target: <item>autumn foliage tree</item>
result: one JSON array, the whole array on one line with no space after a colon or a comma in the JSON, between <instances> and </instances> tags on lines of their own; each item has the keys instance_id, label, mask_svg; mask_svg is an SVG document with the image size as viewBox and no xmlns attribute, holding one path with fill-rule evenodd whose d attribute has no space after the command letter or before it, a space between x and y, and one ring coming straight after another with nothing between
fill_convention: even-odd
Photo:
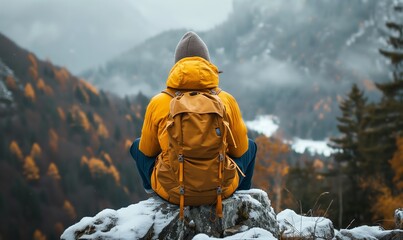
<instances>
[{"instance_id":1,"label":"autumn foliage tree","mask_svg":"<svg viewBox=\"0 0 403 240\"><path fill-rule=\"evenodd\" d=\"M53 67L53 73L55 77L55 78L62 87L63 88L64 88L67 82L70 77L70 75L67 69L63 68L59 68Z\"/></svg>"},{"instance_id":2,"label":"autumn foliage tree","mask_svg":"<svg viewBox=\"0 0 403 240\"><path fill-rule=\"evenodd\" d=\"M91 126L86 114L85 113L78 105L73 105L70 110L68 116L68 121L73 129L85 132L87 132L89 131Z\"/></svg>"},{"instance_id":3,"label":"autumn foliage tree","mask_svg":"<svg viewBox=\"0 0 403 240\"><path fill-rule=\"evenodd\" d=\"M31 148L30 156L33 158L37 158L41 157L42 152L41 148L38 143L33 143L32 147Z\"/></svg>"},{"instance_id":4,"label":"autumn foliage tree","mask_svg":"<svg viewBox=\"0 0 403 240\"><path fill-rule=\"evenodd\" d=\"M24 160L23 167L23 174L28 181L30 181L39 180L40 176L39 171L39 169L33 157L29 156L26 156Z\"/></svg>"},{"instance_id":5,"label":"autumn foliage tree","mask_svg":"<svg viewBox=\"0 0 403 240\"><path fill-rule=\"evenodd\" d=\"M64 108L58 107L57 106L57 110L60 120L65 121L66 119L66 115L63 109Z\"/></svg>"},{"instance_id":6,"label":"autumn foliage tree","mask_svg":"<svg viewBox=\"0 0 403 240\"><path fill-rule=\"evenodd\" d=\"M67 226L71 225L76 219L95 214L105 208L121 208L146 196L139 190L139 178L135 172L134 166L125 148L124 140L138 137L141 127L141 116L137 119L131 107L138 103L130 98L128 107L122 98L97 89L83 80L71 75L66 69L55 66L51 63L40 60L20 48L0 34L1 49L5 50L0 52L0 81L6 83L2 86L12 94L12 101L1 106L13 111L1 112L0 123L0 182L3 190L0 195L0 239L57 239ZM88 97L86 101L80 101L75 91L78 84ZM133 116L133 121L128 124L125 115ZM120 129L119 138L109 136L116 135L114 129Z\"/></svg>"},{"instance_id":7,"label":"autumn foliage tree","mask_svg":"<svg viewBox=\"0 0 403 240\"><path fill-rule=\"evenodd\" d=\"M36 229L33 234L32 239L35 240L44 240L48 239L45 237L47 236L43 234L42 231L41 231L38 229Z\"/></svg>"},{"instance_id":8,"label":"autumn foliage tree","mask_svg":"<svg viewBox=\"0 0 403 240\"><path fill-rule=\"evenodd\" d=\"M32 53L29 53L28 55L28 59L31 64L31 66L29 66L29 70L28 71L30 76L33 80L37 80L39 75L38 74L38 63L35 57Z\"/></svg>"},{"instance_id":9,"label":"autumn foliage tree","mask_svg":"<svg viewBox=\"0 0 403 240\"><path fill-rule=\"evenodd\" d=\"M65 200L63 204L63 209L67 215L68 215L70 219L74 220L77 216L76 211L73 205L69 200Z\"/></svg>"},{"instance_id":10,"label":"autumn foliage tree","mask_svg":"<svg viewBox=\"0 0 403 240\"><path fill-rule=\"evenodd\" d=\"M14 91L17 90L17 85L16 81L13 77L12 75L8 75L6 78L6 84L8 88L9 89Z\"/></svg>"},{"instance_id":11,"label":"autumn foliage tree","mask_svg":"<svg viewBox=\"0 0 403 240\"><path fill-rule=\"evenodd\" d=\"M394 172L393 185L392 187L389 187L381 181L375 181L371 182L373 188L377 189L379 193L374 199L374 203L370 211L373 213L373 220L381 223L387 228L393 228L394 224L393 215L395 210L403 206L403 137L398 137L396 141L397 143L397 150L394 154L392 159L389 162Z\"/></svg>"},{"instance_id":12,"label":"autumn foliage tree","mask_svg":"<svg viewBox=\"0 0 403 240\"><path fill-rule=\"evenodd\" d=\"M55 153L58 151L58 147L59 137L56 131L52 128L53 129L49 129L49 141L48 143L51 150Z\"/></svg>"},{"instance_id":13,"label":"autumn foliage tree","mask_svg":"<svg viewBox=\"0 0 403 240\"><path fill-rule=\"evenodd\" d=\"M47 171L47 175L51 177L51 178L55 180L59 180L61 179L58 168L57 168L56 164L52 162L53 163L50 163Z\"/></svg>"},{"instance_id":14,"label":"autumn foliage tree","mask_svg":"<svg viewBox=\"0 0 403 240\"><path fill-rule=\"evenodd\" d=\"M24 157L22 152L18 144L14 139L10 144L9 148L11 153L18 159L21 161L22 161Z\"/></svg>"},{"instance_id":15,"label":"autumn foliage tree","mask_svg":"<svg viewBox=\"0 0 403 240\"><path fill-rule=\"evenodd\" d=\"M256 143L258 147L259 151L257 152L254 179L253 181L256 186L267 191L271 195L274 200L275 208L277 211L281 210L282 198L282 192L285 186L287 173L288 175L289 166L286 158L289 151L289 146L285 144L280 140L273 138L268 138L264 136L259 136L261 137L256 138Z\"/></svg>"},{"instance_id":16,"label":"autumn foliage tree","mask_svg":"<svg viewBox=\"0 0 403 240\"><path fill-rule=\"evenodd\" d=\"M394 172L394 175L393 182L396 188L396 191L403 191L403 136L399 136L396 141L397 149L393 157L390 161L390 164Z\"/></svg>"},{"instance_id":17,"label":"autumn foliage tree","mask_svg":"<svg viewBox=\"0 0 403 240\"><path fill-rule=\"evenodd\" d=\"M24 91L24 95L26 98L27 99L33 102L36 100L36 96L35 91L31 84L32 83L27 83L25 86Z\"/></svg>"}]
</instances>

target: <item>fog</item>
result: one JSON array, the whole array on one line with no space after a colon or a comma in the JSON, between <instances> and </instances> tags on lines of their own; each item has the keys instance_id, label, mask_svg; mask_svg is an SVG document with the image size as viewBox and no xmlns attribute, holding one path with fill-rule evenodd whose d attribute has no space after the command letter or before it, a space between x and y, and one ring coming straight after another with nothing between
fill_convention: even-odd
<instances>
[{"instance_id":1,"label":"fog","mask_svg":"<svg viewBox=\"0 0 403 240\"><path fill-rule=\"evenodd\" d=\"M21 46L33 52L40 58L49 59L56 64L67 67L73 73L77 74L86 69L97 66L133 47L150 37L163 31L175 28L186 28L200 31L209 29L224 21L232 9L232 0L216 1L211 0L205 1L200 0L194 1L177 0L173 1L155 0L121 0L117 1L109 0L34 0L20 0L16 1L0 0L0 31Z\"/></svg>"}]
</instances>

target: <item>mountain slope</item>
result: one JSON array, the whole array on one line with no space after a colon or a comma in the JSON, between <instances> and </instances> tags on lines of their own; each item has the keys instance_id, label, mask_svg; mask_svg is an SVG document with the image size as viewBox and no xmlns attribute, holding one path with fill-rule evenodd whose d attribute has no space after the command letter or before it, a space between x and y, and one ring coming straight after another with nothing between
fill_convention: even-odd
<instances>
[{"instance_id":1,"label":"mountain slope","mask_svg":"<svg viewBox=\"0 0 403 240\"><path fill-rule=\"evenodd\" d=\"M89 213L95 213L107 207L121 207L139 199L143 196L140 190L139 179L128 151L130 144L140 132L145 106L148 101L144 96L123 99L103 91L99 91L87 82L72 75L67 70L36 58L34 54L20 48L5 36L0 34L0 201L0 239L31 239L45 236L49 239L58 238L66 226Z\"/></svg>"},{"instance_id":2,"label":"mountain slope","mask_svg":"<svg viewBox=\"0 0 403 240\"><path fill-rule=\"evenodd\" d=\"M338 115L338 100L345 95L353 83L357 83L368 90L371 98L377 97L373 87L373 81L387 81L387 69L378 53L380 33L379 28L383 23L387 8L390 0L381 3L373 0L363 0L354 2L338 1L304 1L291 4L280 0L272 1L234 1L234 11L224 23L209 31L199 33L209 47L212 60L224 73L220 75L222 88L230 92L237 98L245 117L250 119L257 114L273 114L280 117L282 130L287 135L295 135L306 138L323 138L336 133L334 117ZM102 68L86 71L83 75L96 85L122 95L134 93L140 91L149 95L155 94L164 88L166 76L173 64L173 55L177 43L186 30L173 30L161 34L141 44L119 57L106 63Z\"/></svg>"}]
</instances>

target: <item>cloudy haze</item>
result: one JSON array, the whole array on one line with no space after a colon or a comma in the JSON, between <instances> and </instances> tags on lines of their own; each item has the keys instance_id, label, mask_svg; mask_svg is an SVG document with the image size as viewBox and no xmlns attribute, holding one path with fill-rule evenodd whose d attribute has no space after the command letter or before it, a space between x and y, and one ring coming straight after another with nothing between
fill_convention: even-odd
<instances>
[{"instance_id":1,"label":"cloudy haze","mask_svg":"<svg viewBox=\"0 0 403 240\"><path fill-rule=\"evenodd\" d=\"M199 0L194 1L178 0L173 1L155 0L121 0L117 1L109 0L38 0L34 1L28 0L20 0L16 1L0 0L0 32L9 37L21 46L30 50L40 57L49 59L56 64L65 66L74 73L78 73L84 70L101 64L138 44L148 38L162 31L170 29L184 28L201 31L210 29L224 21L232 9L232 0L218 1L211 0L207 1Z\"/></svg>"}]
</instances>

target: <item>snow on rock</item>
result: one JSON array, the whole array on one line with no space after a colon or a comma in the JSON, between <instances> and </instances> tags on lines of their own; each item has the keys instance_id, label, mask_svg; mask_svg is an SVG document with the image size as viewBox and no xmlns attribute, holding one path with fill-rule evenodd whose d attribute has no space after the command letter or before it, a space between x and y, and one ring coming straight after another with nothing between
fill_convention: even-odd
<instances>
[{"instance_id":1,"label":"snow on rock","mask_svg":"<svg viewBox=\"0 0 403 240\"><path fill-rule=\"evenodd\" d=\"M243 232L239 233L228 237L220 238L209 237L208 235L204 234L199 234L194 237L193 240L212 240L219 239L230 240L249 239L273 240L277 240L277 238L272 235L272 233L266 230L259 228L253 228Z\"/></svg>"},{"instance_id":2,"label":"snow on rock","mask_svg":"<svg viewBox=\"0 0 403 240\"><path fill-rule=\"evenodd\" d=\"M247 121L245 123L249 129L253 130L259 133L263 134L267 137L271 136L276 132L279 127L279 121L278 117L271 115L260 115L262 116L258 116L255 120Z\"/></svg>"},{"instance_id":3,"label":"snow on rock","mask_svg":"<svg viewBox=\"0 0 403 240\"><path fill-rule=\"evenodd\" d=\"M398 229L403 229L403 208L400 208L395 210L395 217L394 215L396 227Z\"/></svg>"},{"instance_id":4,"label":"snow on rock","mask_svg":"<svg viewBox=\"0 0 403 240\"><path fill-rule=\"evenodd\" d=\"M398 240L403 239L403 231L401 230L384 230L378 226L368 226L364 225L366 226L362 226L351 229L340 229L342 230L336 232L334 239L337 240L376 240L380 239L385 240Z\"/></svg>"},{"instance_id":5,"label":"snow on rock","mask_svg":"<svg viewBox=\"0 0 403 240\"><path fill-rule=\"evenodd\" d=\"M328 219L323 217L307 217L296 214L293 210L287 209L278 214L277 217L280 227L280 232L282 233L282 237L291 238L316 239L332 239L334 236L334 230L332 222Z\"/></svg>"},{"instance_id":6,"label":"snow on rock","mask_svg":"<svg viewBox=\"0 0 403 240\"><path fill-rule=\"evenodd\" d=\"M79 222L65 230L60 239L103 239L108 238L131 239L137 239L143 237L151 231L158 235L166 225L176 217L177 211L169 211L171 206L158 198L149 198L148 200L140 202L118 210L106 209L100 212L95 217L85 217ZM172 209L176 210L176 207L172 207Z\"/></svg>"},{"instance_id":7,"label":"snow on rock","mask_svg":"<svg viewBox=\"0 0 403 240\"><path fill-rule=\"evenodd\" d=\"M147 200L129 206L118 210L105 209L93 217L85 217L79 222L65 230L61 237L61 239L150 239L191 239L199 233L198 239L206 239L206 237L223 237L234 236L228 239L236 239L237 234L244 234L250 238L254 236L259 239L268 236L275 238L279 236L279 228L274 211L271 206L271 203L267 195L264 191L256 189L245 191L238 191L231 197L223 201L223 219L217 219L214 215L216 206L185 207L185 218L183 222L178 219L179 210L178 206L170 204L158 197L152 197Z\"/></svg>"}]
</instances>

